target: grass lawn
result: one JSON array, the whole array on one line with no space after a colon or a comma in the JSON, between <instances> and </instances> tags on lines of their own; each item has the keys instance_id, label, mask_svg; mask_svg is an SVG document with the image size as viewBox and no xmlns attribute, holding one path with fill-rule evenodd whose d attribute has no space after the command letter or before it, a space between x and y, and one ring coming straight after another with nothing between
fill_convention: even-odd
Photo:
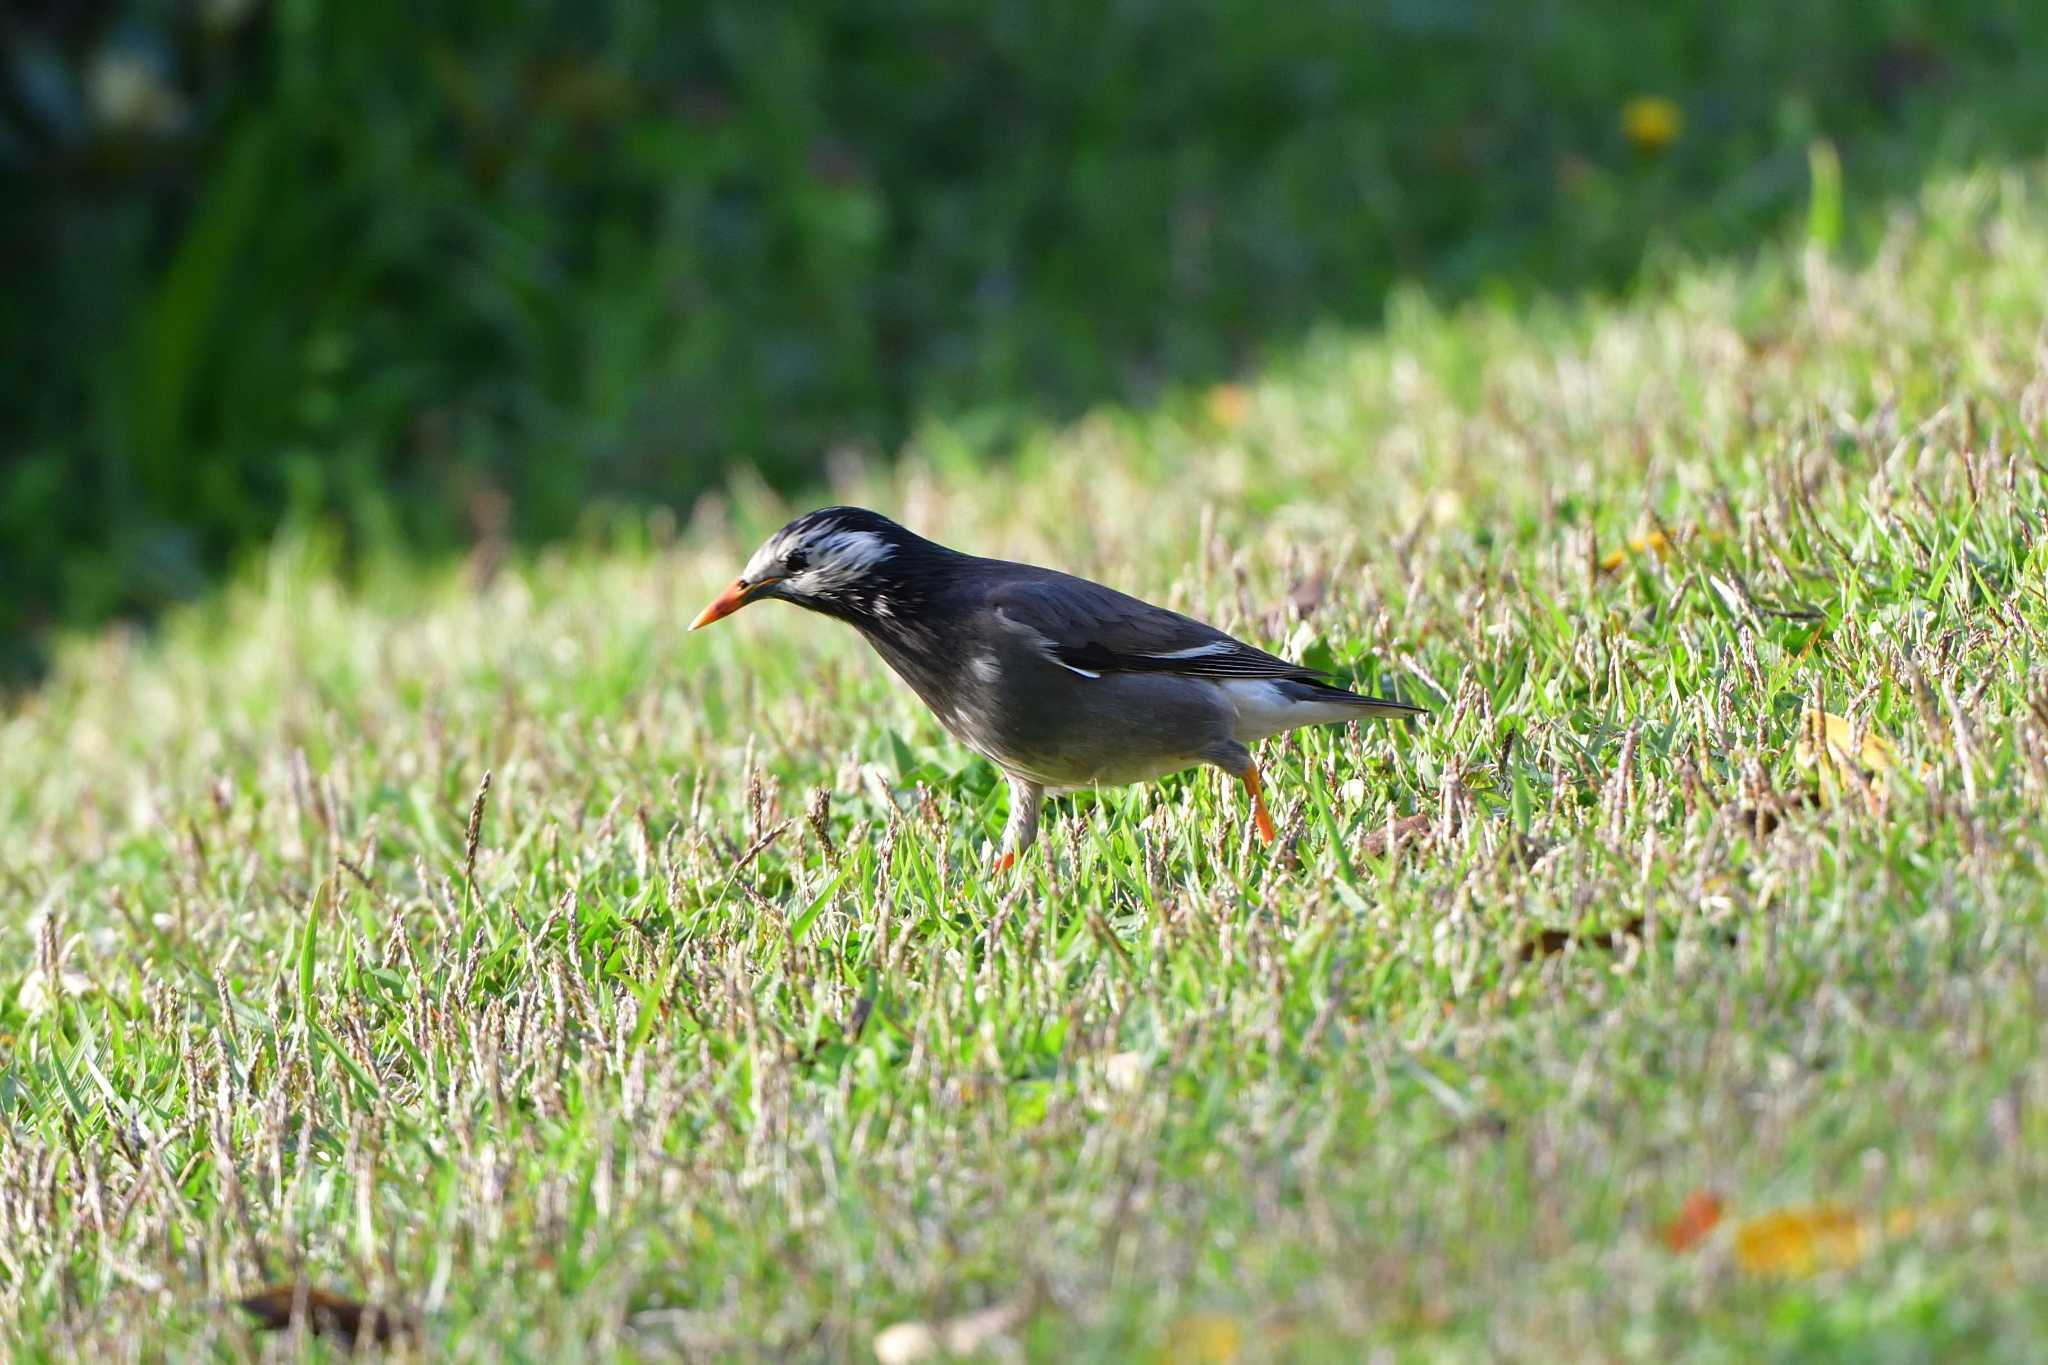
<instances>
[{"instance_id":1,"label":"grass lawn","mask_svg":"<svg viewBox=\"0 0 2048 1365\"><path fill-rule=\"evenodd\" d=\"M0 723L0 1324L18 1359L340 1353L334 1337L264 1339L228 1300L295 1277L418 1313L420 1358L849 1358L934 1348L1053 1360L2034 1358L2048 1329L2043 797L2048 791L2047 193L2035 167L1932 184L1861 263L1789 243L1746 263L1671 267L1627 302L1443 313L1401 296L1381 333L1321 338L1253 382L1084 418L989 468L931 429L894 469L849 473L835 490L959 547L1057 563L1432 706L1428 723L1300 734L1262 749L1283 843L1255 843L1238 791L1213 772L1059 801L1018 877L981 871L1006 798L846 629L772 604L694 636L683 625L789 508L744 488L681 528L653 523L567 554L344 589L317 545L298 540L154 635L77 639Z\"/></svg>"}]
</instances>

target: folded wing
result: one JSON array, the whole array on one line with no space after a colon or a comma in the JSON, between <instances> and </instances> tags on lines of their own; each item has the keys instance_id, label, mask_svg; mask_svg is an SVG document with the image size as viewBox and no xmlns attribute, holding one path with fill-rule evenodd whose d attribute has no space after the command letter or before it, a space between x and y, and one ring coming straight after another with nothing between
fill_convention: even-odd
<instances>
[{"instance_id":1,"label":"folded wing","mask_svg":"<svg viewBox=\"0 0 2048 1365\"><path fill-rule=\"evenodd\" d=\"M1221 679L1284 679L1321 684L1328 675L1287 661L1193 619L1085 580L1047 572L1033 578L999 584L990 594L989 605L1003 623L1043 636L1046 652L1061 665L1081 674L1156 672Z\"/></svg>"}]
</instances>

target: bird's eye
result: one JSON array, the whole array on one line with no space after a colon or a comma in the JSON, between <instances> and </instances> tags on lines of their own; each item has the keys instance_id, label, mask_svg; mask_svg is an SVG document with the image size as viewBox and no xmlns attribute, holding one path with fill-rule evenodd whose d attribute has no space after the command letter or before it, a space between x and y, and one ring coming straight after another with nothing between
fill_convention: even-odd
<instances>
[{"instance_id":1,"label":"bird's eye","mask_svg":"<svg viewBox=\"0 0 2048 1365\"><path fill-rule=\"evenodd\" d=\"M803 549L792 549L784 557L783 566L786 573L792 575L802 572L808 565L808 555Z\"/></svg>"}]
</instances>

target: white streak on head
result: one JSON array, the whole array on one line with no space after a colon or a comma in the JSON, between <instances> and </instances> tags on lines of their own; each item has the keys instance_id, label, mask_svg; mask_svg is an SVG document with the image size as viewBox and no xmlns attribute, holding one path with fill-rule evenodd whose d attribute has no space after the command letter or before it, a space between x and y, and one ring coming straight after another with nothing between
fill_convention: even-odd
<instances>
[{"instance_id":1,"label":"white streak on head","mask_svg":"<svg viewBox=\"0 0 2048 1365\"><path fill-rule=\"evenodd\" d=\"M792 576L791 589L800 594L824 593L848 586L864 578L872 567L896 553L894 548L872 532L852 530L829 530L821 534L813 533L805 538L801 546L807 556L807 564L804 570Z\"/></svg>"},{"instance_id":2,"label":"white streak on head","mask_svg":"<svg viewBox=\"0 0 2048 1365\"><path fill-rule=\"evenodd\" d=\"M787 591L794 596L816 596L842 589L860 581L872 567L893 555L897 549L872 531L841 529L835 521L793 530L787 528L773 536L756 551L742 574L750 582L782 574L791 553L799 553L805 567L787 577Z\"/></svg>"},{"instance_id":3,"label":"white streak on head","mask_svg":"<svg viewBox=\"0 0 2048 1365\"><path fill-rule=\"evenodd\" d=\"M969 662L969 670L984 683L994 683L998 676L998 667L993 655L981 654L973 657Z\"/></svg>"},{"instance_id":4,"label":"white streak on head","mask_svg":"<svg viewBox=\"0 0 2048 1365\"><path fill-rule=\"evenodd\" d=\"M748 583L754 583L779 572L784 542L783 534L779 533L762 544L749 559L741 573L741 578Z\"/></svg>"}]
</instances>

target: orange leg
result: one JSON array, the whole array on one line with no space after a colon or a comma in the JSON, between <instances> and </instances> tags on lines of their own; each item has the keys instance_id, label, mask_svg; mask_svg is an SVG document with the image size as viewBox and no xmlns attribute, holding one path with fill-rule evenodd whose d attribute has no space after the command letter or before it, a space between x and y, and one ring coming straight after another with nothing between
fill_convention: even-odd
<instances>
[{"instance_id":1,"label":"orange leg","mask_svg":"<svg viewBox=\"0 0 2048 1365\"><path fill-rule=\"evenodd\" d=\"M1264 842L1271 843L1277 839L1277 831L1263 798L1262 782L1257 768L1252 764L1239 777L1252 800L1255 819L1260 836Z\"/></svg>"},{"instance_id":2,"label":"orange leg","mask_svg":"<svg viewBox=\"0 0 2048 1365\"><path fill-rule=\"evenodd\" d=\"M999 875L1008 871L1014 866L1017 856L1016 851L1006 851L994 860L991 869L991 875Z\"/></svg>"}]
</instances>

